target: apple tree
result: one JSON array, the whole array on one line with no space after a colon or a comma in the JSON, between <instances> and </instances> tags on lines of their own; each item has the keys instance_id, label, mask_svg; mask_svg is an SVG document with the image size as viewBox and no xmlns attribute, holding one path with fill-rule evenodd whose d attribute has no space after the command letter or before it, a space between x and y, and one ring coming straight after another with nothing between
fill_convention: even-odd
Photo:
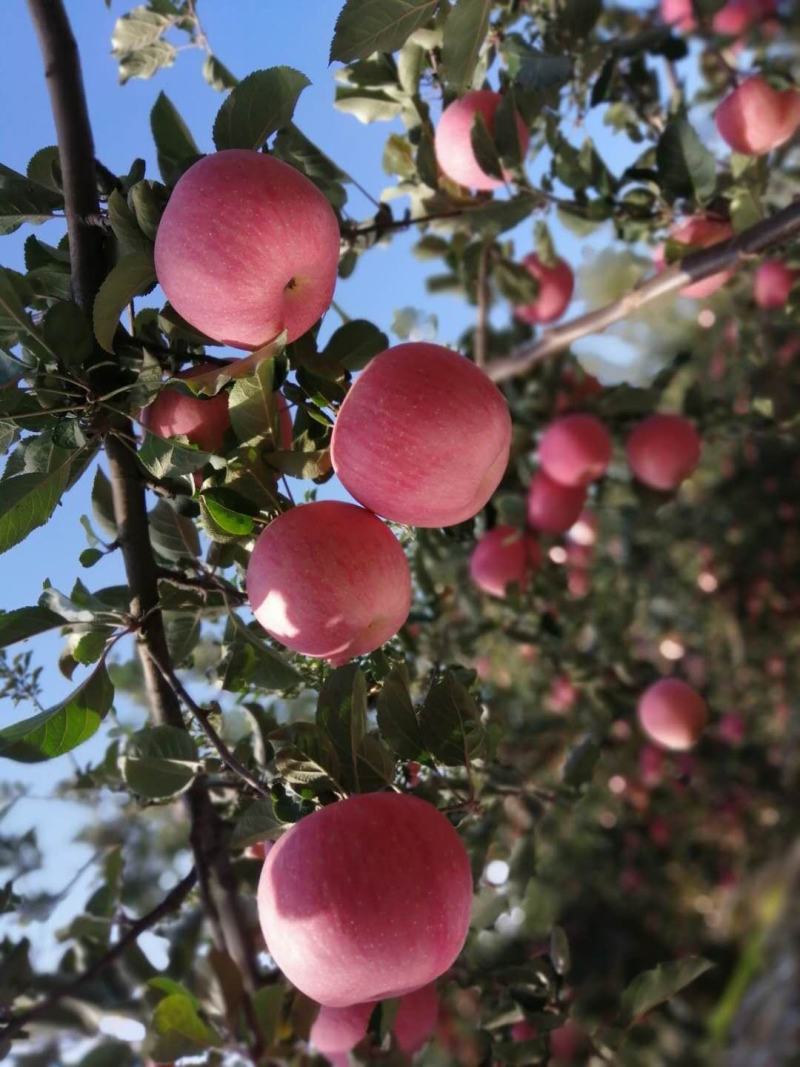
<instances>
[{"instance_id":1,"label":"apple tree","mask_svg":"<svg viewBox=\"0 0 800 1067\"><path fill-rule=\"evenodd\" d=\"M20 766L75 755L55 790L83 806L95 856L89 892L64 930L56 966L41 960L34 928L69 893L30 895L24 878L43 862L36 834L0 833L6 930L0 949L0 1055L21 1067L364 1063L709 1065L795 1062L800 1015L798 885L800 453L797 440L800 12L780 0L350 0L332 6L333 108L387 129L382 163L389 179L371 217L357 218L347 160L312 142L294 114L309 79L290 65L233 73L215 53L193 0L154 0L118 15L111 44L121 80L154 79L188 47L204 51L202 74L222 98L212 130L190 130L175 102L156 88L150 119L160 173L134 158L125 174L112 173L94 141L77 45L62 0L28 0L58 136L20 171L0 166L1 231L25 231L25 271L0 268L0 549L11 566L16 545L45 523L56 546L61 496L80 482L92 502L73 587L0 612L2 800L7 811L27 792ZM423 312L375 322L369 307L341 311L334 291L356 273L380 269L378 252L408 233L433 306L441 293L462 299L471 326L444 345L426 337ZM44 709L35 638L62 633L63 697ZM97 588L90 569L110 556L119 581ZM637 358L613 375L600 356L618 346ZM591 259L569 254L591 233L606 243ZM60 218L58 243L40 240L33 227ZM103 1025L121 1015L142 1038Z\"/></svg>"}]
</instances>

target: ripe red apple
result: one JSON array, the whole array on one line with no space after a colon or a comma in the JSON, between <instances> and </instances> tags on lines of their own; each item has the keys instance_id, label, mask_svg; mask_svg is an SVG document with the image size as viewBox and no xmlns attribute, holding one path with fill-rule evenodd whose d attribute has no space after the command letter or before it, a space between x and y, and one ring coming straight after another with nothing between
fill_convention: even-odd
<instances>
[{"instance_id":1,"label":"ripe red apple","mask_svg":"<svg viewBox=\"0 0 800 1067\"><path fill-rule=\"evenodd\" d=\"M475 546L470 558L470 575L474 583L482 590L490 595L502 598L506 596L509 584L516 583L523 591L527 586L532 572L538 568L541 562L541 551L538 541L531 535L509 525L500 525L488 531Z\"/></svg>"},{"instance_id":2,"label":"ripe red apple","mask_svg":"<svg viewBox=\"0 0 800 1067\"><path fill-rule=\"evenodd\" d=\"M687 219L673 228L669 235L671 240L687 246L685 254L715 245L733 237L733 231L729 222L697 214ZM734 273L734 269L728 269L714 274L685 286L680 292L683 297L691 299L705 299L727 283ZM654 261L658 270L663 270L666 262L663 245L654 252Z\"/></svg>"},{"instance_id":3,"label":"ripe red apple","mask_svg":"<svg viewBox=\"0 0 800 1067\"><path fill-rule=\"evenodd\" d=\"M152 433L163 438L168 438L183 435L204 451L213 453L221 450L225 435L230 426L227 392L221 392L212 397L192 396L166 383L151 404L142 410L140 417L142 425ZM175 375L181 379L190 379L218 368L216 364L204 363Z\"/></svg>"},{"instance_id":4,"label":"ripe red apple","mask_svg":"<svg viewBox=\"0 0 800 1067\"><path fill-rule=\"evenodd\" d=\"M701 452L701 439L692 423L682 416L673 414L654 414L637 425L627 440L626 452L629 465L635 477L645 485L656 490L669 491L676 489L697 467Z\"/></svg>"},{"instance_id":5,"label":"ripe red apple","mask_svg":"<svg viewBox=\"0 0 800 1067\"><path fill-rule=\"evenodd\" d=\"M217 452L221 450L225 435L230 426L227 392L220 392L211 397L189 395L167 383L149 406L142 410L140 418L143 426L158 437L167 438L183 435L204 451ZM277 415L277 434L279 448L291 449L293 432L291 415L285 397L277 391L274 395ZM190 379L220 369L218 364L204 363L175 375L180 379Z\"/></svg>"},{"instance_id":6,"label":"ripe red apple","mask_svg":"<svg viewBox=\"0 0 800 1067\"><path fill-rule=\"evenodd\" d=\"M489 90L473 90L454 101L444 110L435 131L435 151L438 164L444 174L453 181L464 187L481 191L491 191L502 186L503 182L483 171L476 158L472 146L471 134L475 113L481 113L490 134L494 136L495 116L502 98L500 94ZM521 118L517 113L516 120L520 146L520 154L523 158L528 148L530 133Z\"/></svg>"},{"instance_id":7,"label":"ripe red apple","mask_svg":"<svg viewBox=\"0 0 800 1067\"><path fill-rule=\"evenodd\" d=\"M752 24L775 14L777 7L777 0L730 0L713 16L712 25L714 32L727 36L739 36L748 30ZM692 32L697 26L692 0L661 0L661 15L663 20L684 32Z\"/></svg>"},{"instance_id":8,"label":"ripe red apple","mask_svg":"<svg viewBox=\"0 0 800 1067\"><path fill-rule=\"evenodd\" d=\"M328 1007L322 1006L312 1026L309 1037L310 1044L319 1052L327 1056L346 1054L365 1038L370 1017L375 1007L375 1003L371 1002L342 1007Z\"/></svg>"},{"instance_id":9,"label":"ripe red apple","mask_svg":"<svg viewBox=\"0 0 800 1067\"><path fill-rule=\"evenodd\" d=\"M435 984L431 983L402 997L398 1006L392 1031L399 1049L408 1055L412 1055L421 1049L432 1035L437 1025L439 1010L439 999Z\"/></svg>"},{"instance_id":10,"label":"ripe red apple","mask_svg":"<svg viewBox=\"0 0 800 1067\"><path fill-rule=\"evenodd\" d=\"M332 465L346 489L365 507L392 521L420 527L450 526L471 518L484 506L500 482L507 465L511 439L511 422L506 400L486 375L470 361L443 346L426 343L399 344L374 357L353 385L338 412L331 445Z\"/></svg>"},{"instance_id":11,"label":"ripe red apple","mask_svg":"<svg viewBox=\"0 0 800 1067\"><path fill-rule=\"evenodd\" d=\"M612 445L610 435L604 424L594 416L586 414L569 414L554 421L546 429L540 441L538 450L540 466L550 478L563 485L571 487L586 486L604 475L610 460Z\"/></svg>"},{"instance_id":12,"label":"ripe red apple","mask_svg":"<svg viewBox=\"0 0 800 1067\"><path fill-rule=\"evenodd\" d=\"M793 270L780 260L770 259L761 263L755 272L754 283L754 298L759 307L766 310L777 309L785 307L798 276L797 272Z\"/></svg>"},{"instance_id":13,"label":"ripe red apple","mask_svg":"<svg viewBox=\"0 0 800 1067\"><path fill-rule=\"evenodd\" d=\"M472 881L469 858L461 840L447 819L431 805L413 796L390 793L356 794L300 820L275 844L264 865L258 889L259 916L268 950L288 979L305 994L326 1006L339 1007L401 996L431 982L447 970L460 952L468 930L472 898Z\"/></svg>"},{"instance_id":14,"label":"ripe red apple","mask_svg":"<svg viewBox=\"0 0 800 1067\"><path fill-rule=\"evenodd\" d=\"M176 185L159 224L155 245L155 264L158 281L175 309L193 326L218 341L243 349L258 348L287 329L289 342L304 334L330 306L338 268L340 237L336 215L324 195L298 169L257 151L230 149L203 158L189 168Z\"/></svg>"},{"instance_id":15,"label":"ripe red apple","mask_svg":"<svg viewBox=\"0 0 800 1067\"><path fill-rule=\"evenodd\" d=\"M707 708L705 702L695 690L680 679L665 678L651 685L640 697L637 713L641 728L650 740L656 744L673 751L685 751L691 749L697 742L707 721Z\"/></svg>"},{"instance_id":16,"label":"ripe red apple","mask_svg":"<svg viewBox=\"0 0 800 1067\"><path fill-rule=\"evenodd\" d=\"M517 318L530 324L544 324L562 317L572 298L574 289L574 275L570 265L560 258L553 267L542 262L536 254L530 254L523 259L523 264L529 272L539 283L539 291L536 299L533 303L515 308L514 313Z\"/></svg>"},{"instance_id":17,"label":"ripe red apple","mask_svg":"<svg viewBox=\"0 0 800 1067\"><path fill-rule=\"evenodd\" d=\"M783 144L791 138L800 126L800 91L793 88L777 91L762 77L754 76L749 78L730 93L721 103L714 114L719 134L734 151L747 155L762 155Z\"/></svg>"},{"instance_id":18,"label":"ripe red apple","mask_svg":"<svg viewBox=\"0 0 800 1067\"><path fill-rule=\"evenodd\" d=\"M355 657L372 651L391 638L405 622L410 608L411 588L409 568L403 549L386 525L368 511L350 504L334 501L322 501L295 507L277 517L260 535L251 554L246 579L248 599L254 614L266 631L289 648L309 656L324 658L336 667Z\"/></svg>"},{"instance_id":19,"label":"ripe red apple","mask_svg":"<svg viewBox=\"0 0 800 1067\"><path fill-rule=\"evenodd\" d=\"M539 1035L537 1028L526 1020L521 1020L513 1025L511 1029L511 1036L514 1042L519 1042L535 1039Z\"/></svg>"},{"instance_id":20,"label":"ripe red apple","mask_svg":"<svg viewBox=\"0 0 800 1067\"><path fill-rule=\"evenodd\" d=\"M530 485L527 504L527 515L529 524L536 529L549 533L557 533L566 531L576 522L583 510L586 498L586 487L567 487L553 480L543 470L535 472Z\"/></svg>"}]
</instances>

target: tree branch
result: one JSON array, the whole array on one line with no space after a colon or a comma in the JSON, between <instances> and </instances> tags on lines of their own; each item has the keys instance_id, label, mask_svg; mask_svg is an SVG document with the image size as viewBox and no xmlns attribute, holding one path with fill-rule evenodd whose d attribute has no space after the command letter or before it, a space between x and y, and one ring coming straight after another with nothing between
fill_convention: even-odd
<instances>
[{"instance_id":1,"label":"tree branch","mask_svg":"<svg viewBox=\"0 0 800 1067\"><path fill-rule=\"evenodd\" d=\"M487 368L488 376L497 383L524 375L540 362L565 350L582 337L601 332L611 325L628 317L642 308L665 296L677 293L688 284L736 267L743 261L774 245L781 243L800 232L800 198L787 207L729 240L689 255L611 304L544 332L534 344L521 347L508 356L492 361Z\"/></svg>"},{"instance_id":2,"label":"tree branch","mask_svg":"<svg viewBox=\"0 0 800 1067\"><path fill-rule=\"evenodd\" d=\"M106 270L101 231L85 222L98 213L93 140L88 115L77 47L62 0L27 0L40 43L56 127L68 225L73 294L77 302L89 315ZM137 645L144 672L149 707L154 722L185 729L178 698L157 665L170 662L159 604L157 570L151 544L144 485L136 454L122 439L133 434L129 419L119 419L106 439L115 518L131 596L131 613L139 622ZM227 833L202 780L196 780L185 799L191 823L190 837L205 908L217 948L228 953L241 971L246 992L253 993L259 981L253 941L239 904L236 881L227 846ZM260 1056L262 1043L248 996L244 1008L253 1032L251 1050L255 1060Z\"/></svg>"},{"instance_id":3,"label":"tree branch","mask_svg":"<svg viewBox=\"0 0 800 1067\"><path fill-rule=\"evenodd\" d=\"M490 293L488 275L488 262L491 245L490 241L484 241L481 249L478 266L477 289L477 320L473 346L474 363L481 368L485 369L487 360L488 346L488 317L490 298Z\"/></svg>"},{"instance_id":4,"label":"tree branch","mask_svg":"<svg viewBox=\"0 0 800 1067\"><path fill-rule=\"evenodd\" d=\"M197 874L194 867L167 895L157 906L132 924L113 946L80 975L62 987L52 992L36 1004L11 1019L0 1031L0 1042L7 1041L18 1035L29 1024L48 1012L62 1000L75 994L84 986L96 978L120 957L136 942L141 934L150 929L164 917L180 908L197 881Z\"/></svg>"}]
</instances>

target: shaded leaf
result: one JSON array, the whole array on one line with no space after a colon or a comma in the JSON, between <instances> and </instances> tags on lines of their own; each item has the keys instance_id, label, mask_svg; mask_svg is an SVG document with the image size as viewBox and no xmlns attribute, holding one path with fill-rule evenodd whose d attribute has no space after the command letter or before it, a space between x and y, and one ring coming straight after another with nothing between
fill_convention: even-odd
<instances>
[{"instance_id":1,"label":"shaded leaf","mask_svg":"<svg viewBox=\"0 0 800 1067\"><path fill-rule=\"evenodd\" d=\"M438 0L347 0L338 17L330 53L330 60L345 62L366 58L375 52L392 52L400 48L415 30L425 24L434 13L438 5Z\"/></svg>"},{"instance_id":2,"label":"shaded leaf","mask_svg":"<svg viewBox=\"0 0 800 1067\"><path fill-rule=\"evenodd\" d=\"M651 970L639 974L625 989L622 996L622 1015L624 1020L631 1022L674 996L713 966L711 962L700 957L690 957L664 963Z\"/></svg>"},{"instance_id":3,"label":"shaded leaf","mask_svg":"<svg viewBox=\"0 0 800 1067\"><path fill-rule=\"evenodd\" d=\"M660 136L656 149L656 160L660 183L667 193L673 197L695 198L702 204L713 196L716 184L716 168L714 156L704 144L696 132L686 119L678 118L671 121Z\"/></svg>"},{"instance_id":4,"label":"shaded leaf","mask_svg":"<svg viewBox=\"0 0 800 1067\"><path fill-rule=\"evenodd\" d=\"M419 756L424 747L421 729L414 708L405 679L400 671L394 669L386 678L377 699L377 718L381 734L397 755L404 759L413 759Z\"/></svg>"},{"instance_id":5,"label":"shaded leaf","mask_svg":"<svg viewBox=\"0 0 800 1067\"><path fill-rule=\"evenodd\" d=\"M169 185L174 184L183 173L199 156L200 152L186 124L177 110L165 93L161 91L150 113L151 129L157 152L158 166L163 179Z\"/></svg>"},{"instance_id":6,"label":"shaded leaf","mask_svg":"<svg viewBox=\"0 0 800 1067\"><path fill-rule=\"evenodd\" d=\"M38 606L21 608L9 611L0 611L0 649L55 628L63 626L68 622L64 617L44 607Z\"/></svg>"},{"instance_id":7,"label":"shaded leaf","mask_svg":"<svg viewBox=\"0 0 800 1067\"><path fill-rule=\"evenodd\" d=\"M113 354L114 350L114 338L121 313L133 297L149 289L156 281L152 253L143 251L131 253L122 257L103 281L94 303L93 314L94 333L100 346L106 351Z\"/></svg>"},{"instance_id":8,"label":"shaded leaf","mask_svg":"<svg viewBox=\"0 0 800 1067\"><path fill-rule=\"evenodd\" d=\"M420 713L420 726L425 746L438 760L449 765L461 765L483 754L485 742L484 731L479 719L479 709L471 695L449 670L429 691Z\"/></svg>"},{"instance_id":9,"label":"shaded leaf","mask_svg":"<svg viewBox=\"0 0 800 1067\"><path fill-rule=\"evenodd\" d=\"M48 521L68 484L72 464L78 457L80 453L59 449L53 449L45 469L16 475L0 481L0 553L5 552L25 538L30 532Z\"/></svg>"},{"instance_id":10,"label":"shaded leaf","mask_svg":"<svg viewBox=\"0 0 800 1067\"><path fill-rule=\"evenodd\" d=\"M196 527L189 517L180 514L165 500L161 500L148 514L153 545L160 554L176 560L200 556L200 542Z\"/></svg>"},{"instance_id":11,"label":"shaded leaf","mask_svg":"<svg viewBox=\"0 0 800 1067\"><path fill-rule=\"evenodd\" d=\"M271 799L258 799L249 805L238 819L234 827L231 837L231 848L243 848L267 839L274 839L283 831L284 825L275 814L273 803Z\"/></svg>"},{"instance_id":12,"label":"shaded leaf","mask_svg":"<svg viewBox=\"0 0 800 1067\"><path fill-rule=\"evenodd\" d=\"M445 24L442 52L442 70L447 84L455 91L460 93L470 87L471 82L482 46L486 37L492 5L491 0L457 0L456 6L450 13Z\"/></svg>"},{"instance_id":13,"label":"shaded leaf","mask_svg":"<svg viewBox=\"0 0 800 1067\"><path fill-rule=\"evenodd\" d=\"M132 737L125 755L120 760L120 767L125 782L137 795L153 800L164 800L178 795L186 790L195 778L198 768L198 752L192 737L184 730L166 724L143 729Z\"/></svg>"}]
</instances>

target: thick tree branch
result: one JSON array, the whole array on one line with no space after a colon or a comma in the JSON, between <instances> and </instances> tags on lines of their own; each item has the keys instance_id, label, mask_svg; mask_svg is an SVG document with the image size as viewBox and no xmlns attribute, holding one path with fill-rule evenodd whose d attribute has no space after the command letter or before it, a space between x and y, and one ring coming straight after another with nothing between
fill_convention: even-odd
<instances>
[{"instance_id":1,"label":"thick tree branch","mask_svg":"<svg viewBox=\"0 0 800 1067\"><path fill-rule=\"evenodd\" d=\"M27 0L43 56L57 134L68 224L73 294L78 304L89 314L106 269L102 232L85 221L98 213L93 140L88 115L77 48L62 0ZM122 440L133 435L129 419L116 422L106 441L116 522L131 596L131 613L140 623L137 637L151 715L155 722L185 729L179 700L157 665L170 662L159 604L158 575L151 544L144 485L135 453ZM239 904L236 881L231 865L225 827L215 810L203 781L197 780L187 794L186 803L191 823L190 836L202 895L216 946L230 955L241 970L245 989L251 994L259 983L253 941ZM255 1060L260 1056L261 1042L249 998L244 1005L254 1033L251 1049Z\"/></svg>"},{"instance_id":2,"label":"thick tree branch","mask_svg":"<svg viewBox=\"0 0 800 1067\"><path fill-rule=\"evenodd\" d=\"M53 991L35 1005L14 1017L0 1031L0 1042L8 1041L21 1033L28 1025L47 1013L63 999L74 996L87 984L97 977L119 958L136 942L140 935L153 927L163 918L180 908L197 881L197 873L193 868L167 895L155 908L131 924L125 932L113 946L81 974L60 988Z\"/></svg>"},{"instance_id":3,"label":"thick tree branch","mask_svg":"<svg viewBox=\"0 0 800 1067\"><path fill-rule=\"evenodd\" d=\"M792 204L727 241L689 255L679 263L673 265L611 304L544 332L534 344L521 347L508 356L492 361L487 368L488 376L497 383L524 375L540 362L565 350L582 337L602 331L662 297L675 294L688 284L735 267L743 261L800 233L800 200L795 200Z\"/></svg>"}]
</instances>

